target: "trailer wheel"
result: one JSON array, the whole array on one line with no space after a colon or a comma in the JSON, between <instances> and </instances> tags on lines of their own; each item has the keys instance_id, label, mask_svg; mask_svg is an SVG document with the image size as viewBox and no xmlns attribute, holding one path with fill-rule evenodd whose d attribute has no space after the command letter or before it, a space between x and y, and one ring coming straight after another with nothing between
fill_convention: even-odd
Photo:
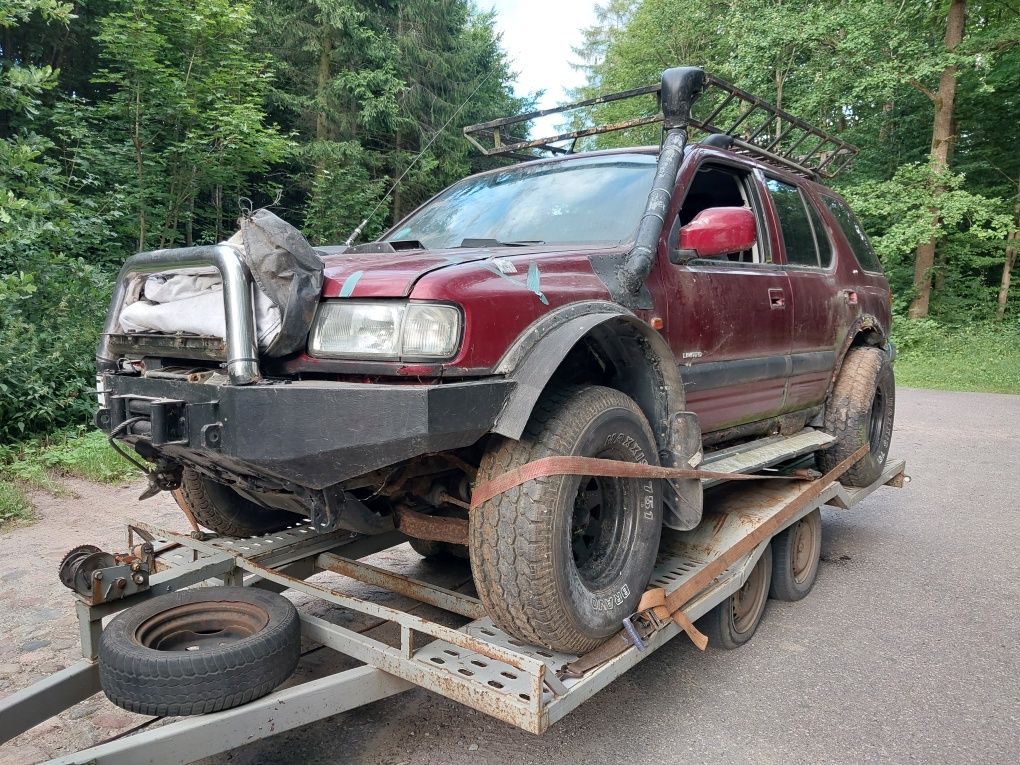
<instances>
[{"instance_id":1,"label":"trailer wheel","mask_svg":"<svg viewBox=\"0 0 1020 765\"><path fill-rule=\"evenodd\" d=\"M816 509L774 537L771 543L773 550L773 569L770 592L770 596L774 599L784 601L796 601L805 597L813 587L818 574L822 537L821 511Z\"/></svg>"},{"instance_id":2,"label":"trailer wheel","mask_svg":"<svg viewBox=\"0 0 1020 765\"><path fill-rule=\"evenodd\" d=\"M840 482L847 486L866 487L875 482L880 476L887 460L893 428L895 401L895 386L892 362L882 349L871 347L856 347L847 352L834 386L826 403L824 430L838 439L829 448L818 453L817 461L821 471L826 473L865 444L870 445L870 451L841 477Z\"/></svg>"},{"instance_id":3,"label":"trailer wheel","mask_svg":"<svg viewBox=\"0 0 1020 765\"><path fill-rule=\"evenodd\" d=\"M772 544L768 545L751 572L747 580L740 589L699 620L699 626L708 636L709 644L728 649L734 649L749 641L755 632L763 614L768 598L773 569Z\"/></svg>"},{"instance_id":4,"label":"trailer wheel","mask_svg":"<svg viewBox=\"0 0 1020 765\"><path fill-rule=\"evenodd\" d=\"M102 690L115 705L130 711L148 715L169 716L201 714L232 708L266 695L292 674L299 660L300 626L297 611L290 601L274 593L247 587L207 587L159 596L127 609L116 616L102 633L99 648L99 673Z\"/></svg>"},{"instance_id":5,"label":"trailer wheel","mask_svg":"<svg viewBox=\"0 0 1020 765\"><path fill-rule=\"evenodd\" d=\"M238 537L251 537L275 532L292 525L300 520L298 515L282 510L263 507L243 497L230 487L210 480L191 469L184 468L181 487L172 493L178 504L191 513L199 524L223 536Z\"/></svg>"},{"instance_id":6,"label":"trailer wheel","mask_svg":"<svg viewBox=\"0 0 1020 765\"><path fill-rule=\"evenodd\" d=\"M528 643L577 654L591 650L620 629L621 620L633 612L651 576L661 531L662 501L657 481L560 475L536 479L489 500L470 513L469 539L470 559L475 586L487 613L501 629ZM570 386L549 391L542 396L520 441L505 439L492 444L481 461L477 481L486 481L536 459L549 456L572 455L657 464L657 450L648 422L633 400L617 390L595 386Z\"/></svg>"}]
</instances>

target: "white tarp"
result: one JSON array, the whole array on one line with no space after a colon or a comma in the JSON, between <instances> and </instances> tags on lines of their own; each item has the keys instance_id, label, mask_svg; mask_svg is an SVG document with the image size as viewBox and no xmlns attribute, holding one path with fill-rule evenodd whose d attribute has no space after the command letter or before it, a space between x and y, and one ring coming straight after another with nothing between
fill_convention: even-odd
<instances>
[{"instance_id":1,"label":"white tarp","mask_svg":"<svg viewBox=\"0 0 1020 765\"><path fill-rule=\"evenodd\" d=\"M192 268L140 277L144 282L131 291L120 316L120 326L126 333L140 332L187 333L225 338L225 325L222 280L216 268ZM281 322L279 309L262 290L254 286L254 306L259 349L264 351L274 342L280 332Z\"/></svg>"}]
</instances>

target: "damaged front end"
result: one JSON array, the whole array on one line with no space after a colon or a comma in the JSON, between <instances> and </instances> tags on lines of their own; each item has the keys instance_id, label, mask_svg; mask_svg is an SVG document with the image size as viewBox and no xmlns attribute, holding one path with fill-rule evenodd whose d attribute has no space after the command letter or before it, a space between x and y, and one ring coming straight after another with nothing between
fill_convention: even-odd
<instances>
[{"instance_id":1,"label":"damaged front end","mask_svg":"<svg viewBox=\"0 0 1020 765\"><path fill-rule=\"evenodd\" d=\"M380 533L394 527L393 515L374 502L372 509L357 497L358 478L386 469L393 470L422 455L470 446L489 431L514 383L501 378L440 384L385 384L269 376L260 364L260 357L277 358L304 349L322 286L322 261L300 234L271 214L260 211L242 224L241 236L225 244L140 253L127 260L119 275L97 354L100 406L95 423L114 440L130 445L148 464L137 463L151 479L147 495L178 488L185 466L263 505L308 516L318 530L342 528L361 533ZM218 274L223 315L223 337L164 331L125 332L121 319L125 306L143 300L149 275L183 273ZM267 295L276 307L280 328L269 343L256 320L259 295Z\"/></svg>"}]
</instances>

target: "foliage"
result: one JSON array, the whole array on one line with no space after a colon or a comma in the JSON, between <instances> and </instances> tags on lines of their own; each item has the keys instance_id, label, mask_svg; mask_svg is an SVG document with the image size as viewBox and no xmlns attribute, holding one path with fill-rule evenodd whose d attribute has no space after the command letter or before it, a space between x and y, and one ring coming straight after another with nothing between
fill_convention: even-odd
<instances>
[{"instance_id":1,"label":"foliage","mask_svg":"<svg viewBox=\"0 0 1020 765\"><path fill-rule=\"evenodd\" d=\"M512 95L511 75L490 14L477 12L468 0L373 2L363 0L157 0L9 0L0 5L0 444L91 421L94 353L116 269L134 251L218 241L231 233L242 196L260 207L279 197L279 212L320 242L342 240L374 208L379 207L365 233L371 235L454 179L482 166L470 157L458 135L462 123L513 111L525 104ZM397 194L386 197L388 187L428 145Z\"/></svg>"},{"instance_id":2,"label":"foliage","mask_svg":"<svg viewBox=\"0 0 1020 765\"><path fill-rule=\"evenodd\" d=\"M929 320L901 320L894 326L894 336L898 353L895 366L897 386L1010 393L1020 394L1020 325L995 323L977 324L954 328Z\"/></svg>"}]
</instances>

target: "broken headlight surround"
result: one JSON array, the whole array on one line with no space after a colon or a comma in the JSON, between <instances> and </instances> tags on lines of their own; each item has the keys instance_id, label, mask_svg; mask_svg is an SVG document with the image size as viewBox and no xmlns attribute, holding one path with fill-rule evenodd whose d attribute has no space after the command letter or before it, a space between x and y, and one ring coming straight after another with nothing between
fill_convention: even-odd
<instances>
[{"instance_id":1,"label":"broken headlight surround","mask_svg":"<svg viewBox=\"0 0 1020 765\"><path fill-rule=\"evenodd\" d=\"M394 301L327 300L320 303L309 338L308 347L311 356L326 358L393 360L432 360L452 358L460 347L462 327L461 311L449 304Z\"/></svg>"}]
</instances>

